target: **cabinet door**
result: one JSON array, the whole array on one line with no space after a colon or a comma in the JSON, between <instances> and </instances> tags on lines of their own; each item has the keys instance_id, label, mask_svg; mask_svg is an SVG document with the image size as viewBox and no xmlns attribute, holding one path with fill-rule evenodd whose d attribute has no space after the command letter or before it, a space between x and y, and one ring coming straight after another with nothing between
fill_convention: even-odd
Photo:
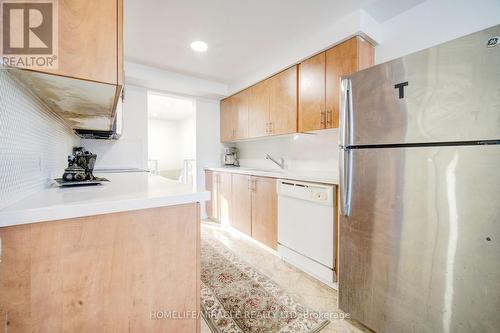
<instances>
[{"instance_id":1,"label":"cabinet door","mask_svg":"<svg viewBox=\"0 0 500 333\"><path fill-rule=\"evenodd\" d=\"M240 92L233 96L232 96L234 112L235 112L235 124L234 122L235 134L234 139L238 140L239 139L244 139L248 138L248 99L249 91L245 90Z\"/></svg>"},{"instance_id":2,"label":"cabinet door","mask_svg":"<svg viewBox=\"0 0 500 333\"><path fill-rule=\"evenodd\" d=\"M273 249L277 250L277 203L276 180L271 178L253 177L252 184L252 237L256 240Z\"/></svg>"},{"instance_id":3,"label":"cabinet door","mask_svg":"<svg viewBox=\"0 0 500 333\"><path fill-rule=\"evenodd\" d=\"M268 136L269 112L270 90L270 80L265 80L249 88L249 116L248 114L249 122L249 138Z\"/></svg>"},{"instance_id":4,"label":"cabinet door","mask_svg":"<svg viewBox=\"0 0 500 333\"><path fill-rule=\"evenodd\" d=\"M199 204L187 204L86 217L0 228L0 235L3 245L2 261L0 265L0 322L3 332L197 332L199 318L152 320L146 315L157 309L170 309L179 313L199 311Z\"/></svg>"},{"instance_id":5,"label":"cabinet door","mask_svg":"<svg viewBox=\"0 0 500 333\"><path fill-rule=\"evenodd\" d=\"M270 96L270 119L271 125L270 127L272 135L277 135L293 133L297 132L297 66L294 66L268 79L271 81L270 87L271 91Z\"/></svg>"},{"instance_id":6,"label":"cabinet door","mask_svg":"<svg viewBox=\"0 0 500 333\"><path fill-rule=\"evenodd\" d=\"M226 225L230 225L232 206L232 178L230 173L218 173L219 189L219 201L218 205L219 213L219 217L221 224Z\"/></svg>"},{"instance_id":7,"label":"cabinet door","mask_svg":"<svg viewBox=\"0 0 500 333\"><path fill-rule=\"evenodd\" d=\"M349 40L338 45L326 51L326 128L339 128L339 111L340 103L339 99L340 93L340 84L342 76L349 75L357 71L358 65L358 45L357 36Z\"/></svg>"},{"instance_id":8,"label":"cabinet door","mask_svg":"<svg viewBox=\"0 0 500 333\"><path fill-rule=\"evenodd\" d=\"M324 52L306 60L300 64L299 77L299 131L303 132L325 128L325 52Z\"/></svg>"},{"instance_id":9,"label":"cabinet door","mask_svg":"<svg viewBox=\"0 0 500 333\"><path fill-rule=\"evenodd\" d=\"M232 174L232 189L231 212L231 225L235 228L251 237L252 231L251 215L252 211L251 204L251 195L250 186L251 176L236 174Z\"/></svg>"},{"instance_id":10,"label":"cabinet door","mask_svg":"<svg viewBox=\"0 0 500 333\"><path fill-rule=\"evenodd\" d=\"M231 142L234 138L235 130L234 126L235 120L235 113L233 107L233 101L231 97L221 101L220 106L220 132L221 142Z\"/></svg>"},{"instance_id":11,"label":"cabinet door","mask_svg":"<svg viewBox=\"0 0 500 333\"><path fill-rule=\"evenodd\" d=\"M118 68L121 62L122 41L118 39L122 32L118 24L122 24L121 12L122 6L122 0L101 0L97 1L79 0L59 0L58 5L59 16L58 29L58 68L54 70L49 70L45 72L76 78L113 84L118 84L121 77L122 68Z\"/></svg>"},{"instance_id":12,"label":"cabinet door","mask_svg":"<svg viewBox=\"0 0 500 333\"><path fill-rule=\"evenodd\" d=\"M374 54L374 49L373 45L358 35L357 38L356 36L358 47L357 45L358 51L358 60L357 71L359 71L370 67L374 65L375 60L374 59L375 55Z\"/></svg>"},{"instance_id":13,"label":"cabinet door","mask_svg":"<svg viewBox=\"0 0 500 333\"><path fill-rule=\"evenodd\" d=\"M205 178L206 190L211 193L211 200L206 202L206 210L208 218L215 221L219 221L219 174L213 171L205 170Z\"/></svg>"}]
</instances>

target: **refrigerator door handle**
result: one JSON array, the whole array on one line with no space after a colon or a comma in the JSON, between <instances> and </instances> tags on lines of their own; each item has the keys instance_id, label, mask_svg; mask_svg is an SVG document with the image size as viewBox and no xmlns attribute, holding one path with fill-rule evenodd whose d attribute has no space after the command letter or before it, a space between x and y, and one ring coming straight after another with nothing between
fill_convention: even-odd
<instances>
[{"instance_id":1,"label":"refrigerator door handle","mask_svg":"<svg viewBox=\"0 0 500 333\"><path fill-rule=\"evenodd\" d=\"M342 79L341 98L341 102L340 115L341 123L339 137L339 142L341 147L348 147L351 143L351 119L350 112L352 108L351 83L351 79Z\"/></svg>"},{"instance_id":2,"label":"refrigerator door handle","mask_svg":"<svg viewBox=\"0 0 500 333\"><path fill-rule=\"evenodd\" d=\"M341 204L341 214L344 216L350 216L351 202L352 166L352 151L349 149L340 149L340 174Z\"/></svg>"}]
</instances>

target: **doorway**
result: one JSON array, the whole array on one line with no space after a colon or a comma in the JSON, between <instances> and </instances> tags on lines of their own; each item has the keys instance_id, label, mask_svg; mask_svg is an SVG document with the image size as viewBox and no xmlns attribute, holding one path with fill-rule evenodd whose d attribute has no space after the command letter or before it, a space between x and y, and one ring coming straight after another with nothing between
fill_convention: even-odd
<instances>
[{"instance_id":1,"label":"doorway","mask_svg":"<svg viewBox=\"0 0 500 333\"><path fill-rule=\"evenodd\" d=\"M150 91L148 94L148 167L151 172L168 179L190 185L196 187L196 118L195 101L188 98Z\"/></svg>"}]
</instances>

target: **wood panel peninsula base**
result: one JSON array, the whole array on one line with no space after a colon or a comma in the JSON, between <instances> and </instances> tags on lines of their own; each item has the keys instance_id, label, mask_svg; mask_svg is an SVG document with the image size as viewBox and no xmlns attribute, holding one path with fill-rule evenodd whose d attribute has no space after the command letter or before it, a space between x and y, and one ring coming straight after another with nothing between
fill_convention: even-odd
<instances>
[{"instance_id":1,"label":"wood panel peninsula base","mask_svg":"<svg viewBox=\"0 0 500 333\"><path fill-rule=\"evenodd\" d=\"M138 210L13 226L0 228L0 236L2 240L2 261L0 265L0 306L2 326L7 332L162 332L191 333L200 331L200 316L188 316L199 312L200 292L199 280L200 272L200 204L196 202L185 204ZM187 317L182 319L166 318L175 311L177 318L187 313Z\"/></svg>"}]
</instances>

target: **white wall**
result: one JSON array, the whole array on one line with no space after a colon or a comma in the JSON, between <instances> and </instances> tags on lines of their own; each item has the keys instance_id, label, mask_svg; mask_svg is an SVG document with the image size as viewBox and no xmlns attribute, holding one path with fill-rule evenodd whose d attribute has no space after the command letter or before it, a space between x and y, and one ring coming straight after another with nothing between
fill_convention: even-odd
<instances>
[{"instance_id":1,"label":"white wall","mask_svg":"<svg viewBox=\"0 0 500 333\"><path fill-rule=\"evenodd\" d=\"M195 118L193 114L193 117L175 121L158 119L149 119L148 144L149 149L148 158L159 160L159 171L167 170L182 169L184 159L195 159L195 138L196 134L195 129Z\"/></svg>"},{"instance_id":2,"label":"white wall","mask_svg":"<svg viewBox=\"0 0 500 333\"><path fill-rule=\"evenodd\" d=\"M196 149L197 171L197 185L199 190L204 190L205 186L204 167L215 167L221 165L221 152L223 147L220 141L220 104L218 100L198 99L196 101ZM204 207L202 207L202 218L206 218L206 213Z\"/></svg>"},{"instance_id":3,"label":"white wall","mask_svg":"<svg viewBox=\"0 0 500 333\"><path fill-rule=\"evenodd\" d=\"M148 140L148 159L154 159L158 160L159 171L169 170L182 169L183 162L181 134L181 122L155 119L149 119Z\"/></svg>"},{"instance_id":4,"label":"white wall","mask_svg":"<svg viewBox=\"0 0 500 333\"><path fill-rule=\"evenodd\" d=\"M88 150L97 154L96 169L147 169L148 147L147 129L148 125L147 106L147 89L130 85L125 85L125 99L123 105L123 134L119 140L81 140L84 147Z\"/></svg>"},{"instance_id":5,"label":"white wall","mask_svg":"<svg viewBox=\"0 0 500 333\"><path fill-rule=\"evenodd\" d=\"M80 139L73 134L72 130L50 111L32 92L9 75L7 71L0 67L0 209L48 186L53 178L61 177L67 165L67 156L72 153L72 147L79 145Z\"/></svg>"},{"instance_id":6,"label":"white wall","mask_svg":"<svg viewBox=\"0 0 500 333\"><path fill-rule=\"evenodd\" d=\"M289 41L289 44L278 53L266 54L264 49L261 56L266 58L266 66L256 69L247 76L243 77L229 85L229 93L232 94L301 61L311 56L362 32L376 43L378 42L379 36L378 24L368 15L362 10L357 10L339 20L332 20L331 24L323 29L313 34L305 36L297 36L297 38Z\"/></svg>"},{"instance_id":7,"label":"white wall","mask_svg":"<svg viewBox=\"0 0 500 333\"><path fill-rule=\"evenodd\" d=\"M226 84L182 74L127 61L125 65L126 82L134 85L146 87L155 90L190 96L195 96L207 98L220 98L228 95L228 87Z\"/></svg>"},{"instance_id":8,"label":"white wall","mask_svg":"<svg viewBox=\"0 0 500 333\"><path fill-rule=\"evenodd\" d=\"M195 153L196 149L196 117L194 112L193 116L185 119L179 122L179 135L180 143L179 148L177 148L181 150L181 155L182 159L196 159Z\"/></svg>"},{"instance_id":9,"label":"white wall","mask_svg":"<svg viewBox=\"0 0 500 333\"><path fill-rule=\"evenodd\" d=\"M234 145L240 149L240 163L242 167L273 169L280 169L272 162L265 159L266 154L270 154L272 157L277 158L283 157L286 162L288 170L300 172L312 172L317 171L338 174L338 129L329 129L315 132L311 134L288 135L268 138L255 141L239 142Z\"/></svg>"},{"instance_id":10,"label":"white wall","mask_svg":"<svg viewBox=\"0 0 500 333\"><path fill-rule=\"evenodd\" d=\"M465 0L428 0L383 23L380 27L381 39L380 43L376 48L376 63L384 62L420 50L475 32L500 23L500 0L481 0L477 1Z\"/></svg>"}]
</instances>

